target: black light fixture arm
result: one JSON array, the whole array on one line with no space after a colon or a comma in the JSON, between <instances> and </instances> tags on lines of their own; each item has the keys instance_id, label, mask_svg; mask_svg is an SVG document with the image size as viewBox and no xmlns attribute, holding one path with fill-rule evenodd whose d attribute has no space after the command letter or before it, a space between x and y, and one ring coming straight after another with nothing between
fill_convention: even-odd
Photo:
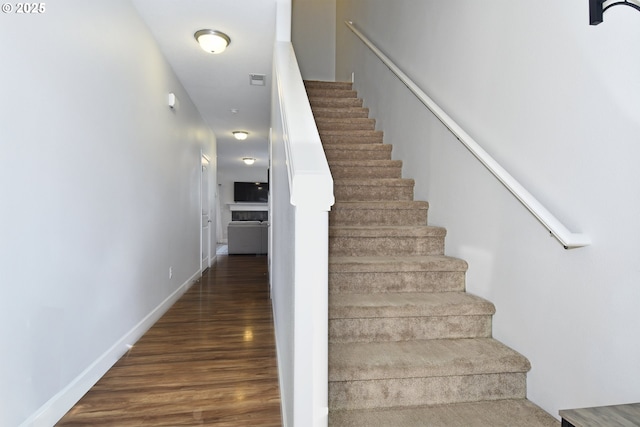
<instances>
[{"instance_id":1,"label":"black light fixture arm","mask_svg":"<svg viewBox=\"0 0 640 427\"><path fill-rule=\"evenodd\" d=\"M633 0L589 0L590 14L590 25L597 25L603 22L603 13L610 8L614 6L623 5L629 6L639 11L640 11L640 3Z\"/></svg>"}]
</instances>

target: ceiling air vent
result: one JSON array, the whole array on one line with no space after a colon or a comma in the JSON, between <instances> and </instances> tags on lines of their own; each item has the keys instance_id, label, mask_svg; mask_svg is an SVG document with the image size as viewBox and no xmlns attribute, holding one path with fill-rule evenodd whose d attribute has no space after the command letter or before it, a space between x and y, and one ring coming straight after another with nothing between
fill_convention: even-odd
<instances>
[{"instance_id":1,"label":"ceiling air vent","mask_svg":"<svg viewBox=\"0 0 640 427\"><path fill-rule=\"evenodd\" d=\"M263 74L250 74L250 85L261 86L265 86L266 78L267 77Z\"/></svg>"}]
</instances>

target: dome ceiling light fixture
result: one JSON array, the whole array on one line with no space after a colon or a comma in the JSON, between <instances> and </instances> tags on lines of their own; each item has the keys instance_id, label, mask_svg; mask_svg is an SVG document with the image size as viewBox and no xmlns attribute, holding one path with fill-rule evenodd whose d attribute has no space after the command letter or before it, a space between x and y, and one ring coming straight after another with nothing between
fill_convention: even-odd
<instances>
[{"instance_id":1,"label":"dome ceiling light fixture","mask_svg":"<svg viewBox=\"0 0 640 427\"><path fill-rule=\"evenodd\" d=\"M246 157L242 159L245 164L248 165L252 165L254 164L256 159L254 158Z\"/></svg>"},{"instance_id":2,"label":"dome ceiling light fixture","mask_svg":"<svg viewBox=\"0 0 640 427\"><path fill-rule=\"evenodd\" d=\"M232 134L233 134L235 139L238 140L243 141L247 139L249 133L246 131L233 131Z\"/></svg>"},{"instance_id":3,"label":"dome ceiling light fixture","mask_svg":"<svg viewBox=\"0 0 640 427\"><path fill-rule=\"evenodd\" d=\"M194 37L197 41L202 49L208 53L217 54L222 53L230 43L230 39L229 36L219 31L207 29L203 29L195 32Z\"/></svg>"}]
</instances>

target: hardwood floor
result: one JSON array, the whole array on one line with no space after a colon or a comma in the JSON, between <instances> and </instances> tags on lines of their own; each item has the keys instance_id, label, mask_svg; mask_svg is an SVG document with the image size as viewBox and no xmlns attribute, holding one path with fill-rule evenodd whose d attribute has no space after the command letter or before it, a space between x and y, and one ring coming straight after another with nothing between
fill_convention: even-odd
<instances>
[{"instance_id":1,"label":"hardwood floor","mask_svg":"<svg viewBox=\"0 0 640 427\"><path fill-rule=\"evenodd\" d=\"M263 256L218 256L218 261L136 344L74 407L57 425L62 426L172 426L281 427L281 422L274 333L267 275L267 258Z\"/></svg>"}]
</instances>

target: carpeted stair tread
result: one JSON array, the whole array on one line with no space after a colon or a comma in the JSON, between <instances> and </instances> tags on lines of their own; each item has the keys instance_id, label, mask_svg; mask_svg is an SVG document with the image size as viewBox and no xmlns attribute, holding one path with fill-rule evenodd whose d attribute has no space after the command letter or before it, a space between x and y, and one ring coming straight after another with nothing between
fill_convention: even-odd
<instances>
[{"instance_id":1,"label":"carpeted stair tread","mask_svg":"<svg viewBox=\"0 0 640 427\"><path fill-rule=\"evenodd\" d=\"M381 135L360 136L340 135L322 135L322 132L320 132L323 147L331 149L333 145L339 146L346 145L383 145L383 136Z\"/></svg>"},{"instance_id":2,"label":"carpeted stair tread","mask_svg":"<svg viewBox=\"0 0 640 427\"><path fill-rule=\"evenodd\" d=\"M397 160L329 160L329 166L334 179L359 178L402 178L402 162Z\"/></svg>"},{"instance_id":3,"label":"carpeted stair tread","mask_svg":"<svg viewBox=\"0 0 640 427\"><path fill-rule=\"evenodd\" d=\"M350 89L332 88L327 88L307 87L306 90L308 95L310 99L317 98L357 98L357 94L355 90Z\"/></svg>"},{"instance_id":4,"label":"carpeted stair tread","mask_svg":"<svg viewBox=\"0 0 640 427\"><path fill-rule=\"evenodd\" d=\"M380 143L372 144L360 144L354 143L352 144L329 144L324 146L325 154L329 162L336 160L355 160L359 159L366 160L390 160L391 158L392 146Z\"/></svg>"},{"instance_id":5,"label":"carpeted stair tread","mask_svg":"<svg viewBox=\"0 0 640 427\"><path fill-rule=\"evenodd\" d=\"M375 130L333 130L319 129L319 133L323 146L334 144L383 144L383 133Z\"/></svg>"},{"instance_id":6,"label":"carpeted stair tread","mask_svg":"<svg viewBox=\"0 0 640 427\"><path fill-rule=\"evenodd\" d=\"M329 258L329 272L355 273L376 272L380 273L385 272L448 271L466 272L468 266L467 262L461 259L443 255L425 255L421 256L405 256L389 257L391 256L379 257L374 256L366 257L340 256L333 256Z\"/></svg>"},{"instance_id":7,"label":"carpeted stair tread","mask_svg":"<svg viewBox=\"0 0 640 427\"><path fill-rule=\"evenodd\" d=\"M334 196L337 201L413 201L414 179L396 178L370 178L366 179L356 178L334 178Z\"/></svg>"},{"instance_id":8,"label":"carpeted stair tread","mask_svg":"<svg viewBox=\"0 0 640 427\"><path fill-rule=\"evenodd\" d=\"M328 88L348 90L352 89L352 82L334 82L328 81L308 80L304 80L304 84L307 89L312 88Z\"/></svg>"},{"instance_id":9,"label":"carpeted stair tread","mask_svg":"<svg viewBox=\"0 0 640 427\"><path fill-rule=\"evenodd\" d=\"M390 200L407 201L413 199L413 186L386 186L382 185L378 186L360 186L337 183L334 179L334 196L336 201L371 201Z\"/></svg>"},{"instance_id":10,"label":"carpeted stair tread","mask_svg":"<svg viewBox=\"0 0 640 427\"><path fill-rule=\"evenodd\" d=\"M329 355L329 381L352 381L453 376L478 375L509 373L527 373L530 369L529 361L518 353L492 338L475 338L471 339L447 339L389 342L331 343Z\"/></svg>"},{"instance_id":11,"label":"carpeted stair tread","mask_svg":"<svg viewBox=\"0 0 640 427\"><path fill-rule=\"evenodd\" d=\"M460 292L465 290L465 275L468 264L463 260L442 255L428 255L418 256L414 255L382 257L352 256L339 256L331 255L329 259L329 294L346 293L372 293L437 292Z\"/></svg>"},{"instance_id":12,"label":"carpeted stair tread","mask_svg":"<svg viewBox=\"0 0 640 427\"><path fill-rule=\"evenodd\" d=\"M375 126L376 120L366 117L315 117L315 123L321 123L327 125L338 125L343 124L358 123L365 124L368 126ZM341 111L346 109L336 109ZM337 127L336 130L340 130Z\"/></svg>"},{"instance_id":13,"label":"carpeted stair tread","mask_svg":"<svg viewBox=\"0 0 640 427\"><path fill-rule=\"evenodd\" d=\"M335 160L328 163L330 167L336 166L341 167L357 167L380 168L402 168L402 160Z\"/></svg>"},{"instance_id":14,"label":"carpeted stair tread","mask_svg":"<svg viewBox=\"0 0 640 427\"><path fill-rule=\"evenodd\" d=\"M355 129L357 130L349 129L319 129L319 133L321 137L329 137L333 136L342 137L373 137L382 140L383 136L383 132L371 129ZM324 139L322 142L324 143Z\"/></svg>"},{"instance_id":15,"label":"carpeted stair tread","mask_svg":"<svg viewBox=\"0 0 640 427\"><path fill-rule=\"evenodd\" d=\"M357 201L350 202L344 201L337 202L332 206L332 210L336 209L359 210L428 210L429 206L428 202L424 201L375 201L371 202Z\"/></svg>"},{"instance_id":16,"label":"carpeted stair tread","mask_svg":"<svg viewBox=\"0 0 640 427\"><path fill-rule=\"evenodd\" d=\"M340 108L357 107L362 107L363 103L362 99L356 98L350 98L328 97L313 97L309 96L310 105L314 108L327 108L336 107Z\"/></svg>"},{"instance_id":17,"label":"carpeted stair tread","mask_svg":"<svg viewBox=\"0 0 640 427\"><path fill-rule=\"evenodd\" d=\"M329 250L330 256L382 256L405 255L438 255L444 253L444 239L446 235L446 228L422 225L410 226L395 226L391 225L379 226L357 226L353 225L337 226L329 226Z\"/></svg>"},{"instance_id":18,"label":"carpeted stair tread","mask_svg":"<svg viewBox=\"0 0 640 427\"><path fill-rule=\"evenodd\" d=\"M338 145L351 144L355 145L372 144L383 144L383 135L377 131L369 131L368 135L353 135L348 133L340 132L336 134L326 134L325 131L319 131L320 137L323 147L330 147L333 145Z\"/></svg>"},{"instance_id":19,"label":"carpeted stair tread","mask_svg":"<svg viewBox=\"0 0 640 427\"><path fill-rule=\"evenodd\" d=\"M394 178L390 179L382 178L380 179L338 179L334 180L334 185L350 186L375 187L385 186L402 187L412 187L412 189L416 182L412 179L404 178Z\"/></svg>"},{"instance_id":20,"label":"carpeted stair tread","mask_svg":"<svg viewBox=\"0 0 640 427\"><path fill-rule=\"evenodd\" d=\"M347 226L329 226L329 237L435 237L444 237L446 234L446 229L442 227L422 225L414 226L360 226L351 225Z\"/></svg>"},{"instance_id":21,"label":"carpeted stair tread","mask_svg":"<svg viewBox=\"0 0 640 427\"><path fill-rule=\"evenodd\" d=\"M488 401L508 399L526 399L526 373L498 373L488 374L429 377L422 377L360 381L329 382L329 405L332 410L394 407L405 406L417 406L468 402L484 400Z\"/></svg>"},{"instance_id":22,"label":"carpeted stair tread","mask_svg":"<svg viewBox=\"0 0 640 427\"><path fill-rule=\"evenodd\" d=\"M485 401L426 406L371 409L345 410L336 410L331 412L329 418L329 425L333 427L449 427L560 427L560 422L544 411L526 399L506 399L508 400Z\"/></svg>"},{"instance_id":23,"label":"carpeted stair tread","mask_svg":"<svg viewBox=\"0 0 640 427\"><path fill-rule=\"evenodd\" d=\"M479 297L463 292L443 292L435 293L403 293L371 294L338 294L330 296L329 319L350 318L410 317L429 316L471 316L492 315L496 312L493 304Z\"/></svg>"},{"instance_id":24,"label":"carpeted stair tread","mask_svg":"<svg viewBox=\"0 0 640 427\"><path fill-rule=\"evenodd\" d=\"M368 225L372 226L395 225L426 225L428 216L428 203L415 201L386 201L352 202L339 201L334 204L329 214L330 224L335 225Z\"/></svg>"},{"instance_id":25,"label":"carpeted stair tread","mask_svg":"<svg viewBox=\"0 0 640 427\"><path fill-rule=\"evenodd\" d=\"M486 338L491 336L491 318L495 311L494 306L486 300L461 292L442 292L416 293L350 293L330 294L329 335L331 343L364 342L379 342L445 339Z\"/></svg>"},{"instance_id":26,"label":"carpeted stair tread","mask_svg":"<svg viewBox=\"0 0 640 427\"><path fill-rule=\"evenodd\" d=\"M422 340L453 339L484 338L491 337L491 315L449 315L445 316L388 317L337 318L329 320L329 343L386 342L396 342Z\"/></svg>"},{"instance_id":27,"label":"carpeted stair tread","mask_svg":"<svg viewBox=\"0 0 640 427\"><path fill-rule=\"evenodd\" d=\"M367 118L346 118L342 117L338 118L319 118L319 117L314 120L319 131L344 130L358 130L356 131L365 130L375 130L375 120Z\"/></svg>"},{"instance_id":28,"label":"carpeted stair tread","mask_svg":"<svg viewBox=\"0 0 640 427\"><path fill-rule=\"evenodd\" d=\"M312 110L313 114L316 119L321 118L368 118L369 114L369 109L362 107L346 107L340 108L332 107L314 107L312 104Z\"/></svg>"},{"instance_id":29,"label":"carpeted stair tread","mask_svg":"<svg viewBox=\"0 0 640 427\"><path fill-rule=\"evenodd\" d=\"M329 256L383 256L406 255L439 255L444 253L444 241L446 233L445 228L420 225L414 226L348 226L329 226Z\"/></svg>"},{"instance_id":30,"label":"carpeted stair tread","mask_svg":"<svg viewBox=\"0 0 640 427\"><path fill-rule=\"evenodd\" d=\"M392 145L379 143L335 143L333 144L325 144L323 147L325 151L332 150L338 150L358 152L367 151L382 151L392 153Z\"/></svg>"},{"instance_id":31,"label":"carpeted stair tread","mask_svg":"<svg viewBox=\"0 0 640 427\"><path fill-rule=\"evenodd\" d=\"M348 176L342 176L339 174L359 173L364 174L362 178L401 178L402 168L402 161L396 160L376 160L351 159L347 160L329 160L328 163L335 179L348 178ZM383 176L386 174L393 174L398 176ZM356 178L359 176L352 176Z\"/></svg>"}]
</instances>

